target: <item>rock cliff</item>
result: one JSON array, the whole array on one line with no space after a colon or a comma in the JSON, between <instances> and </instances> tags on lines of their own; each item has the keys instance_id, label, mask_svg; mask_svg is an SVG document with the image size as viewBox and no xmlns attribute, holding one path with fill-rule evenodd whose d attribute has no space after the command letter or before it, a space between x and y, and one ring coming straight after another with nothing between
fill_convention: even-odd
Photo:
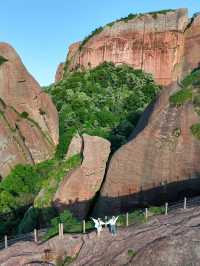
<instances>
[{"instance_id":1,"label":"rock cliff","mask_svg":"<svg viewBox=\"0 0 200 266\"><path fill-rule=\"evenodd\" d=\"M188 23L187 9L177 9L179 10L162 13L158 13L139 15L132 19L125 21L120 21L106 25L101 32L95 34L90 38L84 44L78 43L73 44L69 49L67 61L68 67L71 70L82 67L87 68L94 67L105 61L110 61L116 64L127 64L137 69L143 69L145 72L152 73L156 81L162 85L167 85L180 76L181 72L180 63L182 59L184 47L184 32Z\"/></svg>"},{"instance_id":2,"label":"rock cliff","mask_svg":"<svg viewBox=\"0 0 200 266\"><path fill-rule=\"evenodd\" d=\"M8 174L11 169L18 163L34 163L39 162L52 156L56 146L58 143L58 115L56 109L48 95L42 91L39 85L32 76L28 73L16 51L9 45L5 43L0 43L0 56L1 60L0 69L0 91L1 107L0 154L0 175L3 177Z\"/></svg>"}]
</instances>

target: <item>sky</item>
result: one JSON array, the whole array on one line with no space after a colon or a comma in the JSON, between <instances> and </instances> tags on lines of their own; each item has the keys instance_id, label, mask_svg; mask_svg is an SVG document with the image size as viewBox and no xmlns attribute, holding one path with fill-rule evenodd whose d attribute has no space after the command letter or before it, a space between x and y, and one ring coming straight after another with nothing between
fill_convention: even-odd
<instances>
[{"instance_id":1,"label":"sky","mask_svg":"<svg viewBox=\"0 0 200 266\"><path fill-rule=\"evenodd\" d=\"M25 65L30 72L38 81L42 86L47 85L53 82L57 66L61 62L65 61L67 53L68 47L71 43L82 40L86 36L94 29L116 19L126 16L130 13L140 13L165 9L174 9L183 7L188 8L190 17L194 13L200 11L200 0L157 0L155 1L149 0L62 0L1 0L0 30L0 42L7 42L13 46L17 51Z\"/></svg>"}]
</instances>

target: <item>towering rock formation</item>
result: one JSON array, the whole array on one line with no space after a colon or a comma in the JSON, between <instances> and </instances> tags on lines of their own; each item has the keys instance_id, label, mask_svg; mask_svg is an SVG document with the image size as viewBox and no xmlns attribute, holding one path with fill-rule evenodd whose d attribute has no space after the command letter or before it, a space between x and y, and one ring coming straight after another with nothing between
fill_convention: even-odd
<instances>
[{"instance_id":1,"label":"towering rock formation","mask_svg":"<svg viewBox=\"0 0 200 266\"><path fill-rule=\"evenodd\" d=\"M200 182L200 166L199 162L200 156L200 141L193 136L190 129L193 124L197 123L200 119L195 111L192 103L188 103L178 108L171 106L169 102L169 95L178 89L175 84L167 89L163 90L158 100L147 109L143 116L130 141L119 149L114 155L111 160L105 182L101 190L100 197L96 209L100 213L109 213L111 207L113 212L117 212L127 210L138 204L144 203L156 203L164 201L165 197L169 199L177 199L184 190L189 190L198 191L198 187Z\"/></svg>"},{"instance_id":2,"label":"towering rock formation","mask_svg":"<svg viewBox=\"0 0 200 266\"><path fill-rule=\"evenodd\" d=\"M71 209L71 210L77 217L82 218L86 217L90 209L91 201L95 195L100 189L104 176L106 168L106 164L110 151L110 143L106 140L99 137L83 134L82 138L83 156L83 161L80 167L76 169L66 176L61 183L57 192L54 198L54 204L59 210L63 210L67 207Z\"/></svg>"},{"instance_id":3,"label":"towering rock formation","mask_svg":"<svg viewBox=\"0 0 200 266\"><path fill-rule=\"evenodd\" d=\"M188 22L187 9L177 9L179 10L164 13L140 15L127 21L121 21L105 26L101 32L93 35L84 45L77 43L73 44L69 49L68 58L68 68L71 70L81 67L87 68L94 67L105 61L110 61L116 64L127 64L137 69L142 69L146 72L152 73L157 82L162 85L168 85L180 75L181 71L180 63L182 58L184 45L184 32Z\"/></svg>"},{"instance_id":4,"label":"towering rock formation","mask_svg":"<svg viewBox=\"0 0 200 266\"><path fill-rule=\"evenodd\" d=\"M52 155L58 142L58 115L56 109L48 95L42 91L39 85L32 76L28 73L21 60L13 48L9 45L5 43L0 43L0 96L1 102L0 111L1 115L0 136L0 175L3 177L8 174L11 169L18 163L36 163L48 158Z\"/></svg>"}]
</instances>

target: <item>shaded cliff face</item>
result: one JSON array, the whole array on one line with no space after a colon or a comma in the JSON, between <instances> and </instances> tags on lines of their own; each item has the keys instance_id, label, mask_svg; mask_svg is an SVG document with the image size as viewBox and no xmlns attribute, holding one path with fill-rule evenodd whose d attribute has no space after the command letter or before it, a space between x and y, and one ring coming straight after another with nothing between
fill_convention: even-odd
<instances>
[{"instance_id":1,"label":"shaded cliff face","mask_svg":"<svg viewBox=\"0 0 200 266\"><path fill-rule=\"evenodd\" d=\"M197 183L200 175L200 166L199 162L200 154L200 141L193 136L190 129L192 125L199 122L199 116L195 111L192 103L187 103L180 107L172 107L169 102L169 94L178 89L176 85L167 89L163 90L158 100L147 109L133 135L133 138L125 145L120 148L114 155L111 160L105 182L101 190L100 196L95 210L99 213L109 213L112 205L112 212L119 212L131 208L135 205L147 202L158 202L163 200L177 198L179 194L188 189L196 190L195 179ZM192 180L188 184L184 185L184 180ZM178 182L178 186L168 185ZM167 197L162 199L163 195Z\"/></svg>"},{"instance_id":2,"label":"shaded cliff face","mask_svg":"<svg viewBox=\"0 0 200 266\"><path fill-rule=\"evenodd\" d=\"M0 43L0 57L6 60L0 64L0 91L1 107L0 111L1 115L0 136L0 174L2 177L6 176L15 165L19 163L35 163L46 159L53 155L55 147L58 142L58 117L56 109L48 95L42 91L39 85L27 71L14 49L9 45L5 43Z\"/></svg>"},{"instance_id":3,"label":"shaded cliff face","mask_svg":"<svg viewBox=\"0 0 200 266\"><path fill-rule=\"evenodd\" d=\"M165 14L155 14L153 15L147 14L137 17L126 22L122 21L117 22L110 26L106 26L100 33L96 34L92 37L81 47L79 42L74 44L69 48L68 59L68 64L69 70L72 70L81 67L87 68L94 67L105 61L110 61L116 64L127 64L137 69L142 69L148 73L152 73L157 82L162 85L168 85L181 74L181 65L180 65L183 54L184 44L184 31L188 23L187 10L185 9L180 9L173 12L168 12Z\"/></svg>"}]
</instances>

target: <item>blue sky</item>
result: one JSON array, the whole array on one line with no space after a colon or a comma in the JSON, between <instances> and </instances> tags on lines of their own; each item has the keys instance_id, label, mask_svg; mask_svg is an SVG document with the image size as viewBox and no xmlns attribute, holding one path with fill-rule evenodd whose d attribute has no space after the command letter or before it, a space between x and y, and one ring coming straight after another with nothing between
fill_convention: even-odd
<instances>
[{"instance_id":1,"label":"blue sky","mask_svg":"<svg viewBox=\"0 0 200 266\"><path fill-rule=\"evenodd\" d=\"M149 0L142 0L138 1L130 0L43 0L7 0L1 2L0 31L0 41L8 42L15 48L20 55L24 63L33 76L38 80L41 85L48 85L53 81L56 69L59 62L64 61L67 53L67 49L70 44L76 41L81 40L94 29L116 19L127 15L130 13L139 13L164 9L171 9L183 7L188 7L190 16L196 12L200 11L200 7L199 0L160 0L155 1Z\"/></svg>"}]
</instances>

